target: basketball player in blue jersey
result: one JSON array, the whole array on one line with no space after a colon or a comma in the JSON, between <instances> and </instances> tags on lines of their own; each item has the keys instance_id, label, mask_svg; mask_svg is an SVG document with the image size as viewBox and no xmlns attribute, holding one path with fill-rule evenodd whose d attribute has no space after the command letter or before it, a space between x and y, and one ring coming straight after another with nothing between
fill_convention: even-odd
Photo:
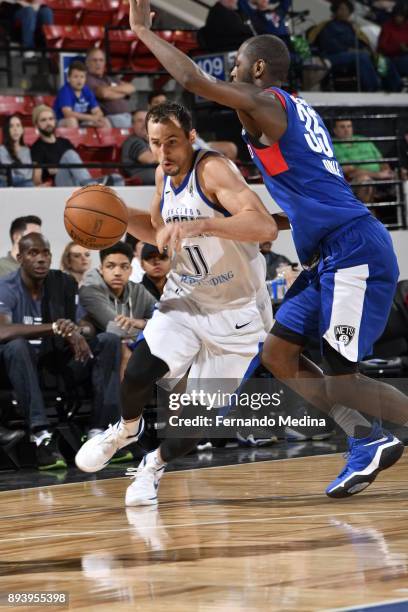
<instances>
[{"instance_id":1,"label":"basketball player in blue jersey","mask_svg":"<svg viewBox=\"0 0 408 612\"><path fill-rule=\"evenodd\" d=\"M243 127L243 137L270 193L285 214L273 215L280 229L291 229L295 245L304 270L288 293L277 315L277 320L264 346L263 363L278 378L315 406L330 414L349 436L350 454L345 468L325 491L330 497L346 497L366 489L380 471L393 465L402 455L403 445L395 436L383 431L378 423L373 426L357 410L404 425L408 423L408 398L393 387L359 375L358 362L371 351L372 345L384 329L390 310L399 272L390 236L382 225L352 193L335 158L330 137L321 118L304 100L290 95L280 88L286 82L290 60L288 50L282 41L269 34L248 39L238 50L230 84L206 74L184 54L151 32L150 0L130 0L130 26L139 39L148 47L173 78L189 91L236 110ZM309 337L320 337L323 362L323 372L301 354Z\"/></svg>"},{"instance_id":2,"label":"basketball player in blue jersey","mask_svg":"<svg viewBox=\"0 0 408 612\"><path fill-rule=\"evenodd\" d=\"M277 226L258 197L248 186L235 166L225 158L214 151L192 149L195 137L189 112L179 104L167 103L150 109L146 118L150 147L159 164L156 174L156 190L149 214L130 208L129 231L146 242L157 244L161 251L166 245L172 258L172 266L163 294L133 351L126 370L122 387L122 420L86 442L77 453L75 464L84 471L93 472L103 468L117 450L137 440L143 430L142 412L151 395L154 385L159 379L166 378L169 385L183 377L189 369L187 392L205 390L208 381L222 379L222 393L233 393L260 362L260 347L272 323L261 311L261 305L271 308L265 285L266 266L257 241L259 234L264 238L277 235ZM197 439L165 439L157 450L146 455L134 475L135 479L126 491L126 506L157 504L157 489L166 464L196 447Z\"/></svg>"}]
</instances>

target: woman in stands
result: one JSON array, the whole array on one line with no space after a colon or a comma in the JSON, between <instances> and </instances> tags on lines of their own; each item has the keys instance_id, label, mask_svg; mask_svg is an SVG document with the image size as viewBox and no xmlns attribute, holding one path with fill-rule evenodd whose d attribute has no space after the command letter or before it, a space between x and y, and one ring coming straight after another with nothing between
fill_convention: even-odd
<instances>
[{"instance_id":1,"label":"woman in stands","mask_svg":"<svg viewBox=\"0 0 408 612\"><path fill-rule=\"evenodd\" d=\"M71 241L66 246L63 252L61 259L60 269L64 272L74 277L78 284L78 287L82 285L84 277L90 268L91 266L91 254L89 250Z\"/></svg>"},{"instance_id":2,"label":"woman in stands","mask_svg":"<svg viewBox=\"0 0 408 612\"><path fill-rule=\"evenodd\" d=\"M15 187L34 187L32 179L33 172L32 168L20 168L15 164L32 164L30 149L24 145L24 128L21 120L18 115L12 115L7 117L3 125L3 143L0 147L0 187L12 186ZM7 171L4 165L12 165L14 166L11 172L11 185L7 176Z\"/></svg>"}]
</instances>

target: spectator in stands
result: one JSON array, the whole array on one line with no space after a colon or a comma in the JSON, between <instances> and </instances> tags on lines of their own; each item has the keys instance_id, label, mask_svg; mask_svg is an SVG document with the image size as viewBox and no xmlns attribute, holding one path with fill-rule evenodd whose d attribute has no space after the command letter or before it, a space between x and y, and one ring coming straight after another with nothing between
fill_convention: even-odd
<instances>
[{"instance_id":1,"label":"spectator in stands","mask_svg":"<svg viewBox=\"0 0 408 612\"><path fill-rule=\"evenodd\" d=\"M109 121L104 115L92 91L86 84L87 69L84 63L78 60L73 60L68 67L67 82L59 90L54 103L54 109L59 127L70 127L75 128L88 126L101 128L106 127L112 127Z\"/></svg>"},{"instance_id":2,"label":"spectator in stands","mask_svg":"<svg viewBox=\"0 0 408 612\"><path fill-rule=\"evenodd\" d=\"M52 9L44 4L39 0L17 2L14 0L7 0L5 1L0 1L0 19L10 23L10 30L14 34L19 34L26 59L34 57L35 53L34 49L38 44L43 45L44 41L42 33L42 25L53 25L53 13Z\"/></svg>"},{"instance_id":3,"label":"spectator in stands","mask_svg":"<svg viewBox=\"0 0 408 612\"><path fill-rule=\"evenodd\" d=\"M0 356L17 398L29 421L32 441L36 443L38 467L43 468L57 468L66 466L50 430L38 376L45 370L63 378L67 390L71 390L79 382L92 377L93 399L93 422L104 428L119 415L119 387L120 343L114 334L101 334L87 342L82 334L89 333L89 326L80 321L79 327L75 322L77 303L77 284L72 277L57 270L50 270L51 254L48 241L41 234L31 233L23 237L20 241L18 258L22 268L0 281Z\"/></svg>"},{"instance_id":4,"label":"spectator in stands","mask_svg":"<svg viewBox=\"0 0 408 612\"><path fill-rule=\"evenodd\" d=\"M391 18L383 25L378 43L379 51L390 58L391 58L401 77L408 77L408 6L405 4L397 4L394 9Z\"/></svg>"},{"instance_id":5,"label":"spectator in stands","mask_svg":"<svg viewBox=\"0 0 408 612\"><path fill-rule=\"evenodd\" d=\"M100 251L100 258L101 264L99 270L95 269L89 272L80 291L80 304L87 313L87 317L98 331L105 331L115 335L122 340L122 353L121 378L131 354L128 343L135 340L146 324L146 320L152 316L155 300L143 285L129 280L132 269L131 264L133 253L131 246L123 242L119 242L111 247Z\"/></svg>"},{"instance_id":6,"label":"spectator in stands","mask_svg":"<svg viewBox=\"0 0 408 612\"><path fill-rule=\"evenodd\" d=\"M224 155L233 161L236 161L238 154L238 149L234 142L228 141L213 141L207 142L196 132L196 138L193 147L196 150L204 148L207 149L212 149ZM168 101L168 97L164 91L158 91L154 92L151 92L148 97L148 111L152 108Z\"/></svg>"},{"instance_id":7,"label":"spectator in stands","mask_svg":"<svg viewBox=\"0 0 408 612\"><path fill-rule=\"evenodd\" d=\"M155 167L157 163L150 149L145 122L147 111L138 108L133 115L133 123L132 121L133 133L123 143L121 154L122 162L134 164L132 168L125 168L124 172L127 176L134 177L138 176L144 185L155 185Z\"/></svg>"},{"instance_id":8,"label":"spectator in stands","mask_svg":"<svg viewBox=\"0 0 408 612\"><path fill-rule=\"evenodd\" d=\"M24 129L21 119L17 114L6 117L3 127L3 143L0 147L0 164L10 165L23 164L32 164L30 149L24 143ZM17 187L31 187L35 185L32 180L33 168L20 168L16 167L11 170L11 185L9 185L6 170L3 168L0 169L0 187L10 186Z\"/></svg>"},{"instance_id":9,"label":"spectator in stands","mask_svg":"<svg viewBox=\"0 0 408 612\"><path fill-rule=\"evenodd\" d=\"M163 292L171 266L170 258L165 253L161 254L156 246L149 244L144 244L141 253L141 261L144 272L142 283L146 289L150 292L157 301L159 300Z\"/></svg>"},{"instance_id":10,"label":"spectator in stands","mask_svg":"<svg viewBox=\"0 0 408 612\"><path fill-rule=\"evenodd\" d=\"M34 126L38 129L40 137L32 146L31 151L33 162L39 164L55 164L55 168L35 168L33 174L34 185L38 185L50 183L59 186L82 186L96 182L107 185L124 185L123 177L116 174L106 175L96 179L92 177L86 168L58 168L58 164L83 164L82 160L68 139L56 136L56 119L53 109L43 104L37 106L33 109L32 120Z\"/></svg>"},{"instance_id":11,"label":"spectator in stands","mask_svg":"<svg viewBox=\"0 0 408 612\"><path fill-rule=\"evenodd\" d=\"M80 290L80 302L86 311L89 319L93 324L98 332L107 331L118 335L124 338L135 338L146 325L146 319L151 317L155 301L142 285L129 280L131 272L131 263L133 256L132 248L127 243L119 242L111 247L100 251L100 268L91 270L87 275Z\"/></svg>"},{"instance_id":12,"label":"spectator in stands","mask_svg":"<svg viewBox=\"0 0 408 612\"><path fill-rule=\"evenodd\" d=\"M272 34L282 39L289 48L291 48L290 35L286 23L287 14L292 4L292 0L282 0L272 4L267 0L239 0L239 9L250 22L256 34Z\"/></svg>"},{"instance_id":13,"label":"spectator in stands","mask_svg":"<svg viewBox=\"0 0 408 612\"><path fill-rule=\"evenodd\" d=\"M205 26L198 31L198 40L201 47L210 51L233 51L238 49L243 42L254 35L254 31L245 23L238 11L238 0L219 0L210 9L207 16Z\"/></svg>"},{"instance_id":14,"label":"spectator in stands","mask_svg":"<svg viewBox=\"0 0 408 612\"><path fill-rule=\"evenodd\" d=\"M383 23L388 20L396 4L396 0L368 0L368 4L370 8L370 11L366 17L368 19L372 20L381 25Z\"/></svg>"},{"instance_id":15,"label":"spectator in stands","mask_svg":"<svg viewBox=\"0 0 408 612\"><path fill-rule=\"evenodd\" d=\"M83 283L84 277L89 270L91 265L91 252L87 249L77 244L73 241L70 241L66 246L61 257L60 269L64 272L71 275L76 281L80 288Z\"/></svg>"},{"instance_id":16,"label":"spectator in stands","mask_svg":"<svg viewBox=\"0 0 408 612\"><path fill-rule=\"evenodd\" d=\"M0 258L0 278L18 270L20 265L17 259L19 251L19 243L22 237L30 233L41 233L42 220L38 216L32 215L26 215L15 219L11 222L9 233L12 245L11 249L6 256Z\"/></svg>"},{"instance_id":17,"label":"spectator in stands","mask_svg":"<svg viewBox=\"0 0 408 612\"><path fill-rule=\"evenodd\" d=\"M350 0L333 0L331 8L334 17L330 20L320 23L311 30L308 35L309 43L317 45L322 54L330 61L334 69L345 69L358 75L362 91L376 91L380 88L381 80L375 65L375 58L370 46L368 39L363 32L354 25L351 18L354 8ZM385 73L382 77L383 87L389 91L400 91L402 86L399 76L391 61L385 59Z\"/></svg>"},{"instance_id":18,"label":"spectator in stands","mask_svg":"<svg viewBox=\"0 0 408 612\"><path fill-rule=\"evenodd\" d=\"M280 254L274 253L272 250L273 242L268 241L260 243L259 247L261 252L265 259L267 268L266 280L273 280L277 275L278 268L283 265L291 265L291 261L285 256Z\"/></svg>"},{"instance_id":19,"label":"spectator in stands","mask_svg":"<svg viewBox=\"0 0 408 612\"><path fill-rule=\"evenodd\" d=\"M373 142L368 142L364 136L354 135L353 124L350 119L337 119L334 123L333 133L338 140L352 140L353 142L334 142L334 148L337 159L342 166L344 174L348 182L352 184L356 183L371 182L374 180L390 180L395 178L395 173L387 163L382 162L382 154ZM374 202L374 186L370 185L363 185L354 188L355 193L360 200L366 203ZM364 161L369 160L374 163L354 165L354 162Z\"/></svg>"},{"instance_id":20,"label":"spectator in stands","mask_svg":"<svg viewBox=\"0 0 408 612\"><path fill-rule=\"evenodd\" d=\"M86 84L93 92L104 114L113 127L124 128L129 128L132 124L132 120L129 101L129 97L135 92L134 84L106 75L106 54L102 49L92 48L87 52L86 65L88 70L87 75Z\"/></svg>"}]
</instances>

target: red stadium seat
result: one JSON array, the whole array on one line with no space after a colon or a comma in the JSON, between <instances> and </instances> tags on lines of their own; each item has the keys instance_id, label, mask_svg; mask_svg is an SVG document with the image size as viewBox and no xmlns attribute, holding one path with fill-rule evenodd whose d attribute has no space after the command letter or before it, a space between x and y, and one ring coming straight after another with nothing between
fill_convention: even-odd
<instances>
[{"instance_id":1,"label":"red stadium seat","mask_svg":"<svg viewBox=\"0 0 408 612\"><path fill-rule=\"evenodd\" d=\"M33 106L33 99L29 96L0 96L0 117L9 116L16 113L20 115L23 125L31 125L31 117Z\"/></svg>"},{"instance_id":2,"label":"red stadium seat","mask_svg":"<svg viewBox=\"0 0 408 612\"><path fill-rule=\"evenodd\" d=\"M38 139L39 135L37 128L30 126L32 127L25 127L24 132L24 141L26 145L31 147L36 140Z\"/></svg>"},{"instance_id":3,"label":"red stadium seat","mask_svg":"<svg viewBox=\"0 0 408 612\"><path fill-rule=\"evenodd\" d=\"M118 12L120 3L119 0L84 0L84 6L81 15L81 25L111 25L114 19L114 15Z\"/></svg>"},{"instance_id":4,"label":"red stadium seat","mask_svg":"<svg viewBox=\"0 0 408 612\"><path fill-rule=\"evenodd\" d=\"M197 39L197 35L196 31L182 30L177 30L173 32L172 41L174 45L185 53L188 53L193 50L199 49L199 47Z\"/></svg>"},{"instance_id":5,"label":"red stadium seat","mask_svg":"<svg viewBox=\"0 0 408 612\"><path fill-rule=\"evenodd\" d=\"M108 30L108 47L105 51L109 51L110 61L112 67L114 71L129 67L129 60L131 53L133 44L138 40L135 34L130 30Z\"/></svg>"},{"instance_id":6,"label":"red stadium seat","mask_svg":"<svg viewBox=\"0 0 408 612\"><path fill-rule=\"evenodd\" d=\"M95 25L89 25L85 26L80 26L85 38L91 43L91 46L100 47L104 39L104 33L105 31L103 26Z\"/></svg>"},{"instance_id":7,"label":"red stadium seat","mask_svg":"<svg viewBox=\"0 0 408 612\"><path fill-rule=\"evenodd\" d=\"M38 95L33 97L33 105L35 106L40 104L44 104L52 108L55 98L55 96L51 95Z\"/></svg>"},{"instance_id":8,"label":"red stadium seat","mask_svg":"<svg viewBox=\"0 0 408 612\"><path fill-rule=\"evenodd\" d=\"M84 2L84 0L47 0L47 6L52 9L54 17L54 25L73 25L79 23Z\"/></svg>"},{"instance_id":9,"label":"red stadium seat","mask_svg":"<svg viewBox=\"0 0 408 612\"><path fill-rule=\"evenodd\" d=\"M124 142L133 131L129 128L99 128L97 130L99 141L101 146L108 147L112 147L112 152L111 161L120 161L121 157L121 148Z\"/></svg>"}]
</instances>

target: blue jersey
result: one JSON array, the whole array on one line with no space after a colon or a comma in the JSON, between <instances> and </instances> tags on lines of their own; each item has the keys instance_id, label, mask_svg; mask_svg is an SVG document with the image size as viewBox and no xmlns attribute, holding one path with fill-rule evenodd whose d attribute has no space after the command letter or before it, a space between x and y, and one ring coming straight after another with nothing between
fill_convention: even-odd
<instances>
[{"instance_id":1,"label":"blue jersey","mask_svg":"<svg viewBox=\"0 0 408 612\"><path fill-rule=\"evenodd\" d=\"M303 99L295 97L278 88L271 88L286 110L288 127L282 138L271 146L265 146L252 138L243 130L243 137L248 146L251 156L262 174L266 188L278 205L288 216L292 230L293 238L300 261L305 265L309 264L318 253L321 240L338 227L343 227L355 219L370 214L368 210L354 195L346 181L340 166L335 157L331 138L320 116Z\"/></svg>"}]
</instances>

